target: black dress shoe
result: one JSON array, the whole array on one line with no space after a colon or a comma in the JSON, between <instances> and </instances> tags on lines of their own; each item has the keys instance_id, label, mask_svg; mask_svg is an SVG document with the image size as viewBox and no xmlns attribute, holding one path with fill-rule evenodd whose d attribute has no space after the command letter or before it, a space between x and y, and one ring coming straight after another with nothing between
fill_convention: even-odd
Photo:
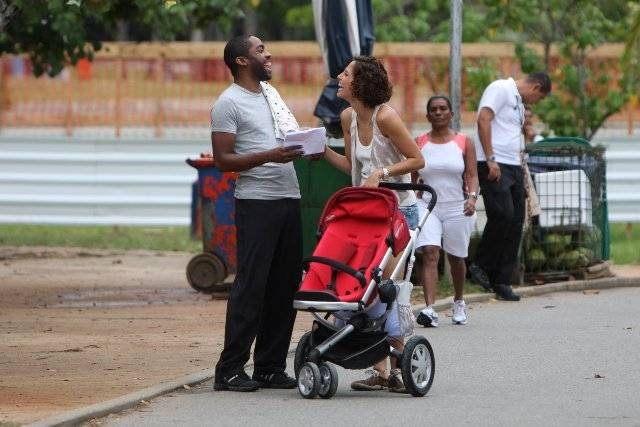
<instances>
[{"instance_id":1,"label":"black dress shoe","mask_svg":"<svg viewBox=\"0 0 640 427\"><path fill-rule=\"evenodd\" d=\"M476 284L482 286L485 290L489 291L492 289L489 278L486 272L480 267L474 263L471 263L468 268L469 273L471 281Z\"/></svg>"},{"instance_id":2,"label":"black dress shoe","mask_svg":"<svg viewBox=\"0 0 640 427\"><path fill-rule=\"evenodd\" d=\"M214 390L219 391L224 390L242 392L249 392L258 390L260 386L259 382L251 379L243 370L235 374L220 377L216 376L214 382Z\"/></svg>"},{"instance_id":3,"label":"black dress shoe","mask_svg":"<svg viewBox=\"0 0 640 427\"><path fill-rule=\"evenodd\" d=\"M259 384L260 388L288 389L290 389L297 387L297 383L296 379L289 376L283 371L275 371L277 372L262 373L258 373L254 372L253 379Z\"/></svg>"},{"instance_id":4,"label":"black dress shoe","mask_svg":"<svg viewBox=\"0 0 640 427\"><path fill-rule=\"evenodd\" d=\"M492 285L497 296L501 299L507 301L520 301L520 296L514 293L511 286L506 285L502 284Z\"/></svg>"}]
</instances>

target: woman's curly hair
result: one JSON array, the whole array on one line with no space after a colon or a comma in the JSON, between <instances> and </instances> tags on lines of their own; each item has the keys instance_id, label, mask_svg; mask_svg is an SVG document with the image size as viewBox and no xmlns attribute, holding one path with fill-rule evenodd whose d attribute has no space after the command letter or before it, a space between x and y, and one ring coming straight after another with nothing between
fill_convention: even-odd
<instances>
[{"instance_id":1,"label":"woman's curly hair","mask_svg":"<svg viewBox=\"0 0 640 427\"><path fill-rule=\"evenodd\" d=\"M354 97L356 98L369 108L373 108L390 100L392 93L392 85L388 78L387 72L381 61L374 57L370 56L358 56L353 58L354 64L354 75L351 89Z\"/></svg>"}]
</instances>

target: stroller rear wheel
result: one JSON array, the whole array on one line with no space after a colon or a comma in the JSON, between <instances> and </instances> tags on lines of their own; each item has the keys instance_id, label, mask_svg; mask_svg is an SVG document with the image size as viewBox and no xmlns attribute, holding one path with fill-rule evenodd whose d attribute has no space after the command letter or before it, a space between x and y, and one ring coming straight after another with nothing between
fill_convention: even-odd
<instances>
[{"instance_id":1,"label":"stroller rear wheel","mask_svg":"<svg viewBox=\"0 0 640 427\"><path fill-rule=\"evenodd\" d=\"M426 395L432 385L435 371L435 360L432 348L429 342L425 337L419 336L413 336L405 345L402 355L401 364L401 373L404 384L406 388L413 396L420 397Z\"/></svg>"},{"instance_id":2,"label":"stroller rear wheel","mask_svg":"<svg viewBox=\"0 0 640 427\"><path fill-rule=\"evenodd\" d=\"M298 389L303 398L312 399L318 395L322 385L320 371L317 365L312 362L305 362L301 367L298 376Z\"/></svg>"},{"instance_id":3,"label":"stroller rear wheel","mask_svg":"<svg viewBox=\"0 0 640 427\"><path fill-rule=\"evenodd\" d=\"M296 348L294 359L294 371L296 379L298 379L299 371L303 364L307 361L307 357L311 349L311 344L312 332L310 331L304 334L300 339Z\"/></svg>"},{"instance_id":4,"label":"stroller rear wheel","mask_svg":"<svg viewBox=\"0 0 640 427\"><path fill-rule=\"evenodd\" d=\"M338 376L336 368L331 364L326 362L322 362L319 366L321 381L321 386L319 392L319 396L324 399L328 399L334 396L337 390L338 384Z\"/></svg>"}]
</instances>

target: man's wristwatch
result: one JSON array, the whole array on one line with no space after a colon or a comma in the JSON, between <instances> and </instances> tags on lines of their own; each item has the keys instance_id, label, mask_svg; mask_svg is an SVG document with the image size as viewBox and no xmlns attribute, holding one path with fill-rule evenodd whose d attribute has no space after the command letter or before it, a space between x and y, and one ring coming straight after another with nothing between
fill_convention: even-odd
<instances>
[{"instance_id":1,"label":"man's wristwatch","mask_svg":"<svg viewBox=\"0 0 640 427\"><path fill-rule=\"evenodd\" d=\"M478 194L477 196L476 192L470 192L472 193L468 193L467 198L467 199L471 199L476 200L478 199Z\"/></svg>"},{"instance_id":2,"label":"man's wristwatch","mask_svg":"<svg viewBox=\"0 0 640 427\"><path fill-rule=\"evenodd\" d=\"M487 158L488 163L489 162L494 162L494 163L496 162L496 158L495 155L492 155Z\"/></svg>"},{"instance_id":3,"label":"man's wristwatch","mask_svg":"<svg viewBox=\"0 0 640 427\"><path fill-rule=\"evenodd\" d=\"M390 175L390 171L385 167L383 168L382 169L382 178L386 180L387 179L388 179Z\"/></svg>"}]
</instances>

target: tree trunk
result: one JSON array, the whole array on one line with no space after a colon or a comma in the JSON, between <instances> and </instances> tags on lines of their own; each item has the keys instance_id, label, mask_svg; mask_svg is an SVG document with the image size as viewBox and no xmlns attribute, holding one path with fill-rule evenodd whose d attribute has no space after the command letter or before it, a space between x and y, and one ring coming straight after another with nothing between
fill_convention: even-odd
<instances>
[{"instance_id":1,"label":"tree trunk","mask_svg":"<svg viewBox=\"0 0 640 427\"><path fill-rule=\"evenodd\" d=\"M544 59L543 57L544 63L544 72L548 72L550 68L550 56L551 42L545 42L544 45Z\"/></svg>"},{"instance_id":2,"label":"tree trunk","mask_svg":"<svg viewBox=\"0 0 640 427\"><path fill-rule=\"evenodd\" d=\"M128 27L126 22L122 19L118 19L116 23L116 29L115 40L118 41L127 41L128 39Z\"/></svg>"},{"instance_id":3,"label":"tree trunk","mask_svg":"<svg viewBox=\"0 0 640 427\"><path fill-rule=\"evenodd\" d=\"M252 7L248 7L245 9L244 30L245 34L254 35L257 33L257 17L256 10Z\"/></svg>"},{"instance_id":4,"label":"tree trunk","mask_svg":"<svg viewBox=\"0 0 640 427\"><path fill-rule=\"evenodd\" d=\"M205 38L203 29L197 28L196 28L192 30L191 34L191 38L190 38L192 42L200 42L204 41Z\"/></svg>"}]
</instances>

